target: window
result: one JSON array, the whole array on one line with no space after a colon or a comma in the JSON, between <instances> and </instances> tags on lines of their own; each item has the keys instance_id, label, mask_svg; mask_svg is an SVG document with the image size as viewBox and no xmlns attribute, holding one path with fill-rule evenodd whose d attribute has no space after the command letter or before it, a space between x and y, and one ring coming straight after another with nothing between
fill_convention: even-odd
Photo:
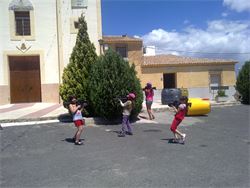
<instances>
[{"instance_id":1,"label":"window","mask_svg":"<svg viewBox=\"0 0 250 188\"><path fill-rule=\"evenodd\" d=\"M9 5L9 15L10 25L9 23L10 31L10 39L13 40L24 40L22 39L29 40L35 40L35 34L34 15L34 9L32 3L28 0L12 0Z\"/></svg>"},{"instance_id":2,"label":"window","mask_svg":"<svg viewBox=\"0 0 250 188\"><path fill-rule=\"evenodd\" d=\"M125 47L116 47L116 52L124 58L127 58L127 48Z\"/></svg>"},{"instance_id":3,"label":"window","mask_svg":"<svg viewBox=\"0 0 250 188\"><path fill-rule=\"evenodd\" d=\"M19 36L24 36L31 35L30 20L30 15L29 11L17 11L13 12L15 13L15 21L16 35Z\"/></svg>"},{"instance_id":4,"label":"window","mask_svg":"<svg viewBox=\"0 0 250 188\"><path fill-rule=\"evenodd\" d=\"M78 21L74 21L74 25L75 29L79 29L79 22Z\"/></svg>"},{"instance_id":5,"label":"window","mask_svg":"<svg viewBox=\"0 0 250 188\"><path fill-rule=\"evenodd\" d=\"M221 75L219 74L210 74L210 87L213 86L220 86L221 84Z\"/></svg>"}]
</instances>

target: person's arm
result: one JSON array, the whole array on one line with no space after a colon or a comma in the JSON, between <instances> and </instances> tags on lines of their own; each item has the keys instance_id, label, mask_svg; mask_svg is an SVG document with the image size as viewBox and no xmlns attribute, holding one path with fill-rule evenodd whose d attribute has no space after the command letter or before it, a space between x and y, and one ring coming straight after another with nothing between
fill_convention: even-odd
<instances>
[{"instance_id":1,"label":"person's arm","mask_svg":"<svg viewBox=\"0 0 250 188\"><path fill-rule=\"evenodd\" d=\"M174 106L172 107L175 113L177 113L179 111L179 107L178 109Z\"/></svg>"},{"instance_id":2,"label":"person's arm","mask_svg":"<svg viewBox=\"0 0 250 188\"><path fill-rule=\"evenodd\" d=\"M77 105L77 110L81 110L79 111L83 110L84 106L83 108L83 105Z\"/></svg>"},{"instance_id":3,"label":"person's arm","mask_svg":"<svg viewBox=\"0 0 250 188\"><path fill-rule=\"evenodd\" d=\"M119 99L120 104L123 108L124 107L124 103Z\"/></svg>"},{"instance_id":4,"label":"person's arm","mask_svg":"<svg viewBox=\"0 0 250 188\"><path fill-rule=\"evenodd\" d=\"M184 109L185 107L186 109L186 105L184 104L180 104L178 107L177 113L178 112Z\"/></svg>"},{"instance_id":5,"label":"person's arm","mask_svg":"<svg viewBox=\"0 0 250 188\"><path fill-rule=\"evenodd\" d=\"M124 103L123 104L121 100L120 99L120 103L122 107L127 106L129 106L131 104L131 100L130 102L129 100Z\"/></svg>"}]
</instances>

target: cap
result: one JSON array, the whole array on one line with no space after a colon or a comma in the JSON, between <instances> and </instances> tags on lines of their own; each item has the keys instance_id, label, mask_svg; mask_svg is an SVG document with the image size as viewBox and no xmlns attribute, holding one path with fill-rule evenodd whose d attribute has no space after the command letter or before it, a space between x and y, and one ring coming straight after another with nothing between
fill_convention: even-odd
<instances>
[{"instance_id":1,"label":"cap","mask_svg":"<svg viewBox=\"0 0 250 188\"><path fill-rule=\"evenodd\" d=\"M150 82L149 82L145 85L149 88L153 87L152 86L152 83Z\"/></svg>"},{"instance_id":2,"label":"cap","mask_svg":"<svg viewBox=\"0 0 250 188\"><path fill-rule=\"evenodd\" d=\"M128 98L135 99L135 94L133 93L129 93L127 96Z\"/></svg>"}]
</instances>

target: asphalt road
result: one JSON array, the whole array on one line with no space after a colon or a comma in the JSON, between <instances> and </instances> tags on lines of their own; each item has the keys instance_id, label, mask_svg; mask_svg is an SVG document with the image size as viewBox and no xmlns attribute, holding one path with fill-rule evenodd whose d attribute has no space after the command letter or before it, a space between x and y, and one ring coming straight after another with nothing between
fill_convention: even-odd
<instances>
[{"instance_id":1,"label":"asphalt road","mask_svg":"<svg viewBox=\"0 0 250 188\"><path fill-rule=\"evenodd\" d=\"M249 176L249 146L250 142L249 131L249 118L250 106L238 106L214 108L208 116L192 117L186 117L179 129L187 134L186 145L171 143L172 134L169 129L173 115L169 112L160 112L155 114L157 120L151 123L143 120L133 124L134 135L119 139L116 132L120 129L120 125L99 126L87 126L82 136L85 144L81 146L75 146L70 139L74 133L75 129L72 123L63 123L39 125L31 125L16 127L10 127L0 130L1 144L0 166L1 188L8 187L98 187L104 188L109 187L230 187L250 187Z\"/></svg>"}]
</instances>

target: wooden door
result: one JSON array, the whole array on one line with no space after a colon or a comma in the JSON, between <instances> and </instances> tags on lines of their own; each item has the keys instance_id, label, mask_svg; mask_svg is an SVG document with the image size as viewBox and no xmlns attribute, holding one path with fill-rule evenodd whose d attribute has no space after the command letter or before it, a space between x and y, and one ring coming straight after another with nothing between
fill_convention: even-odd
<instances>
[{"instance_id":1,"label":"wooden door","mask_svg":"<svg viewBox=\"0 0 250 188\"><path fill-rule=\"evenodd\" d=\"M163 80L164 88L176 88L176 77L175 73L167 73L163 75Z\"/></svg>"},{"instance_id":2,"label":"wooden door","mask_svg":"<svg viewBox=\"0 0 250 188\"><path fill-rule=\"evenodd\" d=\"M41 102L41 90L40 71L40 67L39 56L11 56L9 57L10 79L10 89L11 103L37 102Z\"/></svg>"}]
</instances>

